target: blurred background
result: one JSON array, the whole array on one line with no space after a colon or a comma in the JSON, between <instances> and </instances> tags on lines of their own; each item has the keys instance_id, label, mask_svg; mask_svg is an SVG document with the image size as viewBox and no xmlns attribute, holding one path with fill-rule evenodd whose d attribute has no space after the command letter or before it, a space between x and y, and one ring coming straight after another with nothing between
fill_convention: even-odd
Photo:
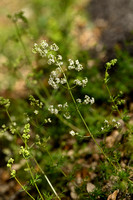
<instances>
[{"instance_id":1,"label":"blurred background","mask_svg":"<svg viewBox=\"0 0 133 200\"><path fill-rule=\"evenodd\" d=\"M48 78L51 71L54 67L48 66L46 61L38 56L32 53L32 48L34 43L38 43L42 40L46 40L49 43L56 43L60 49L60 53L64 59L64 66L69 58L76 60L77 58L83 64L84 70L81 75L82 77L86 76L90 83L83 89L78 88L75 93L76 99L79 93L82 97L86 94L94 97L96 102L95 109L88 109L92 116L88 116L84 107L82 111L93 132L97 126L96 136L101 137L99 130L103 121L110 111L110 107L106 105L108 97L104 83L105 64L112 59L117 58L118 62L114 68L110 70L111 77L110 82L110 89L115 96L120 91L122 91L126 100L126 105L125 112L128 108L132 114L133 108L133 0L70 0L11 0L1 0L0 3L0 95L11 100L11 104L10 111L12 119L22 128L25 123L25 116L29 116L33 114L34 109L29 107L28 100L30 93L40 99L44 98L48 98L47 102L62 102L69 101L69 97L63 93L62 95L57 92L53 93L51 88L47 84ZM16 139L16 145L10 141L14 141L9 131L4 134L0 134L0 158L2 161L0 164L0 200L13 200L18 199L19 195L23 199L25 198L24 194L18 194L17 191L21 188L12 180L10 180L10 176L6 169L6 163L9 157L15 154L16 160L20 163L17 167L20 169L23 165L19 160L17 155L18 149L17 145L22 143ZM62 128L62 122L54 118L55 125L59 127L56 130L47 125L48 131L45 136L52 136L52 141L49 145L49 149L53 152L53 157L56 158L56 151L61 154L60 149L64 150L72 150L72 148L77 151L79 143L73 147L75 141L70 142L65 134L67 125ZM0 106L0 126L9 122L5 113ZM45 171L51 174L53 184L57 182L57 177L60 176L56 171L57 175L52 175L53 167L50 171L47 165ZM39 162L44 159L48 160L47 156L37 149ZM42 124L42 118L48 117L48 113L42 113L38 118L38 124ZM34 125L35 120L33 116L33 138L38 130ZM75 124L75 126L79 127L80 121L78 119L70 121ZM65 182L63 178L62 183L56 185L59 190ZM43 128L39 129L41 136L45 132ZM20 172L19 176L22 179L24 173ZM74 78L75 74L69 74L70 78ZM51 95L55 95L53 100L49 99ZM65 194L70 196L67 188ZM84 134L85 129L81 126ZM64 197L64 199L71 199L72 197L68 198ZM67 141L65 145L64 140Z\"/></svg>"}]
</instances>

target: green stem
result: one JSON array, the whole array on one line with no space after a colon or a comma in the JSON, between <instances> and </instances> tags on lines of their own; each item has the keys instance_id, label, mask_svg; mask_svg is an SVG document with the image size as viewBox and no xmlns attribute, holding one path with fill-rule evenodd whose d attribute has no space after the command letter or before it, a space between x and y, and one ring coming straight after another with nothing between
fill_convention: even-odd
<instances>
[{"instance_id":1,"label":"green stem","mask_svg":"<svg viewBox=\"0 0 133 200\"><path fill-rule=\"evenodd\" d=\"M12 124L12 120L10 115L7 109L6 108L6 112L9 119ZM16 130L16 131L19 136L23 142L24 142L24 141L21 135L17 129Z\"/></svg>"},{"instance_id":2,"label":"green stem","mask_svg":"<svg viewBox=\"0 0 133 200\"><path fill-rule=\"evenodd\" d=\"M65 124L69 127L78 132L80 132L80 129L75 126L66 120L60 115L59 114L55 116L59 119ZM48 106L48 104L42 96L36 89L35 92L39 98L46 106L47 108Z\"/></svg>"},{"instance_id":3,"label":"green stem","mask_svg":"<svg viewBox=\"0 0 133 200\"><path fill-rule=\"evenodd\" d=\"M34 182L36 188L38 192L38 193L42 200L44 200L44 199L35 181L34 178L33 174L29 165L28 161L26 162L29 170L32 178Z\"/></svg>"},{"instance_id":4,"label":"green stem","mask_svg":"<svg viewBox=\"0 0 133 200\"><path fill-rule=\"evenodd\" d=\"M15 27L16 31L17 34L20 42L24 51L25 56L27 60L28 64L31 64L31 62L29 58L29 56L27 52L27 50L24 43L23 43L20 32L18 27L17 22L14 22Z\"/></svg>"},{"instance_id":5,"label":"green stem","mask_svg":"<svg viewBox=\"0 0 133 200\"><path fill-rule=\"evenodd\" d=\"M35 200L29 193L25 188L15 176L15 178L16 182L20 185L23 190L24 190L31 199Z\"/></svg>"},{"instance_id":6,"label":"green stem","mask_svg":"<svg viewBox=\"0 0 133 200\"><path fill-rule=\"evenodd\" d=\"M62 68L61 69L63 74L65 79L66 79L66 83L67 83L68 90L72 99L76 109L82 121L86 128L86 129L89 133L91 137L97 146L104 156L109 162L110 164L111 162L112 166L116 169L114 170L119 170L117 168L107 155L105 153L101 147L100 146L95 139L88 126L81 113L78 107L74 97L73 95L70 87L66 76Z\"/></svg>"},{"instance_id":7,"label":"green stem","mask_svg":"<svg viewBox=\"0 0 133 200\"><path fill-rule=\"evenodd\" d=\"M61 200L54 188L51 183L47 176L42 169L35 158L33 157L34 160L41 172L44 176L48 183L55 195L59 200Z\"/></svg>"}]
</instances>

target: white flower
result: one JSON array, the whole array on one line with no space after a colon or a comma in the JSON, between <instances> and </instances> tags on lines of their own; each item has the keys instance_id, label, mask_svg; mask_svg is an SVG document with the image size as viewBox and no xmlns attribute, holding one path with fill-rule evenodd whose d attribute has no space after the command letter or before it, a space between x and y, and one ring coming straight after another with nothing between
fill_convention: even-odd
<instances>
[{"instance_id":1,"label":"white flower","mask_svg":"<svg viewBox=\"0 0 133 200\"><path fill-rule=\"evenodd\" d=\"M79 103L82 103L81 99L79 98L75 100Z\"/></svg>"},{"instance_id":2,"label":"white flower","mask_svg":"<svg viewBox=\"0 0 133 200\"><path fill-rule=\"evenodd\" d=\"M85 87L88 82L88 80L86 76L85 79L82 80L82 87Z\"/></svg>"},{"instance_id":3,"label":"white flower","mask_svg":"<svg viewBox=\"0 0 133 200\"><path fill-rule=\"evenodd\" d=\"M62 108L62 104L58 104L58 108L62 109L60 108Z\"/></svg>"},{"instance_id":4,"label":"white flower","mask_svg":"<svg viewBox=\"0 0 133 200\"><path fill-rule=\"evenodd\" d=\"M108 124L108 119L107 121L105 118L104 123Z\"/></svg>"},{"instance_id":5,"label":"white flower","mask_svg":"<svg viewBox=\"0 0 133 200\"><path fill-rule=\"evenodd\" d=\"M68 133L70 133L70 135L74 136L80 134L72 130Z\"/></svg>"},{"instance_id":6,"label":"white flower","mask_svg":"<svg viewBox=\"0 0 133 200\"><path fill-rule=\"evenodd\" d=\"M74 82L76 85L81 86L82 84L82 83L79 79L75 79Z\"/></svg>"},{"instance_id":7,"label":"white flower","mask_svg":"<svg viewBox=\"0 0 133 200\"><path fill-rule=\"evenodd\" d=\"M67 112L64 114L63 115L66 119L70 119L71 118L71 114L70 116L69 112Z\"/></svg>"},{"instance_id":8,"label":"white flower","mask_svg":"<svg viewBox=\"0 0 133 200\"><path fill-rule=\"evenodd\" d=\"M42 40L40 46L44 49L48 47L48 42L47 44L46 40Z\"/></svg>"},{"instance_id":9,"label":"white flower","mask_svg":"<svg viewBox=\"0 0 133 200\"><path fill-rule=\"evenodd\" d=\"M74 69L79 72L79 70L80 72L83 68L81 64L78 64L76 68Z\"/></svg>"},{"instance_id":10,"label":"white flower","mask_svg":"<svg viewBox=\"0 0 133 200\"><path fill-rule=\"evenodd\" d=\"M94 104L95 102L95 100L92 96L92 99L90 99L90 104Z\"/></svg>"},{"instance_id":11,"label":"white flower","mask_svg":"<svg viewBox=\"0 0 133 200\"><path fill-rule=\"evenodd\" d=\"M77 66L79 63L79 61L77 60L75 62Z\"/></svg>"},{"instance_id":12,"label":"white flower","mask_svg":"<svg viewBox=\"0 0 133 200\"><path fill-rule=\"evenodd\" d=\"M51 45L50 48L50 49L54 51L58 51L59 49L59 48L55 43Z\"/></svg>"},{"instance_id":13,"label":"white flower","mask_svg":"<svg viewBox=\"0 0 133 200\"><path fill-rule=\"evenodd\" d=\"M48 109L51 113L57 115L59 111L58 110L56 107L55 109L53 105L50 105Z\"/></svg>"},{"instance_id":14,"label":"white flower","mask_svg":"<svg viewBox=\"0 0 133 200\"><path fill-rule=\"evenodd\" d=\"M40 111L36 110L33 112L37 115L39 112Z\"/></svg>"},{"instance_id":15,"label":"white flower","mask_svg":"<svg viewBox=\"0 0 133 200\"><path fill-rule=\"evenodd\" d=\"M120 122L116 122L115 127L118 128L122 125L121 124Z\"/></svg>"},{"instance_id":16,"label":"white flower","mask_svg":"<svg viewBox=\"0 0 133 200\"><path fill-rule=\"evenodd\" d=\"M62 56L61 55L57 55L57 59L60 60L62 60Z\"/></svg>"},{"instance_id":17,"label":"white flower","mask_svg":"<svg viewBox=\"0 0 133 200\"><path fill-rule=\"evenodd\" d=\"M13 126L16 126L16 122L13 122Z\"/></svg>"},{"instance_id":18,"label":"white flower","mask_svg":"<svg viewBox=\"0 0 133 200\"><path fill-rule=\"evenodd\" d=\"M111 121L115 123L117 121L115 119L111 119L113 120Z\"/></svg>"},{"instance_id":19,"label":"white flower","mask_svg":"<svg viewBox=\"0 0 133 200\"><path fill-rule=\"evenodd\" d=\"M69 61L70 65L74 65L74 61L71 59L67 60Z\"/></svg>"},{"instance_id":20,"label":"white flower","mask_svg":"<svg viewBox=\"0 0 133 200\"><path fill-rule=\"evenodd\" d=\"M91 98L87 95L85 95L85 98L83 102L85 104L90 104L88 103L92 104L96 101L95 100L93 97Z\"/></svg>"},{"instance_id":21,"label":"white flower","mask_svg":"<svg viewBox=\"0 0 133 200\"><path fill-rule=\"evenodd\" d=\"M60 82L62 85L66 83L66 79L65 78L61 78L60 81Z\"/></svg>"},{"instance_id":22,"label":"white flower","mask_svg":"<svg viewBox=\"0 0 133 200\"><path fill-rule=\"evenodd\" d=\"M47 120L50 124L52 122L51 119L52 118L48 118Z\"/></svg>"},{"instance_id":23,"label":"white flower","mask_svg":"<svg viewBox=\"0 0 133 200\"><path fill-rule=\"evenodd\" d=\"M65 108L69 107L68 106L68 103L67 102L62 106Z\"/></svg>"},{"instance_id":24,"label":"white flower","mask_svg":"<svg viewBox=\"0 0 133 200\"><path fill-rule=\"evenodd\" d=\"M28 123L30 120L30 118L28 117L26 119Z\"/></svg>"}]
</instances>

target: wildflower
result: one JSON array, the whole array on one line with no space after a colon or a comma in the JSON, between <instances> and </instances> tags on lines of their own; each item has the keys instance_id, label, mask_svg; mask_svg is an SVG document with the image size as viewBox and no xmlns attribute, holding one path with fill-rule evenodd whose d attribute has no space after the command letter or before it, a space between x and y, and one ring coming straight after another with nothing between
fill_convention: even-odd
<instances>
[{"instance_id":1,"label":"wildflower","mask_svg":"<svg viewBox=\"0 0 133 200\"><path fill-rule=\"evenodd\" d=\"M40 46L44 49L46 49L48 46L48 42L47 44L46 40L42 40Z\"/></svg>"},{"instance_id":2,"label":"wildflower","mask_svg":"<svg viewBox=\"0 0 133 200\"><path fill-rule=\"evenodd\" d=\"M29 116L28 118L27 116L26 121L29 122L30 120Z\"/></svg>"},{"instance_id":3,"label":"wildflower","mask_svg":"<svg viewBox=\"0 0 133 200\"><path fill-rule=\"evenodd\" d=\"M57 55L57 59L60 60L62 60L62 56L61 55Z\"/></svg>"},{"instance_id":4,"label":"wildflower","mask_svg":"<svg viewBox=\"0 0 133 200\"><path fill-rule=\"evenodd\" d=\"M74 61L71 59L68 60L71 66L74 65Z\"/></svg>"},{"instance_id":5,"label":"wildflower","mask_svg":"<svg viewBox=\"0 0 133 200\"><path fill-rule=\"evenodd\" d=\"M71 117L70 113L68 112L67 112L64 114L63 115L66 119L70 119Z\"/></svg>"},{"instance_id":6,"label":"wildflower","mask_svg":"<svg viewBox=\"0 0 133 200\"><path fill-rule=\"evenodd\" d=\"M94 104L95 100L92 96L92 99L90 99L90 104Z\"/></svg>"},{"instance_id":7,"label":"wildflower","mask_svg":"<svg viewBox=\"0 0 133 200\"><path fill-rule=\"evenodd\" d=\"M60 82L62 85L66 83L66 79L65 78L61 78L60 81Z\"/></svg>"},{"instance_id":8,"label":"wildflower","mask_svg":"<svg viewBox=\"0 0 133 200\"><path fill-rule=\"evenodd\" d=\"M34 112L37 116L39 112L40 111L36 110Z\"/></svg>"},{"instance_id":9,"label":"wildflower","mask_svg":"<svg viewBox=\"0 0 133 200\"><path fill-rule=\"evenodd\" d=\"M111 119L113 120L111 121L115 123L117 121L115 119Z\"/></svg>"},{"instance_id":10,"label":"wildflower","mask_svg":"<svg viewBox=\"0 0 133 200\"><path fill-rule=\"evenodd\" d=\"M82 80L82 87L85 87L88 82L88 80L86 76L85 79Z\"/></svg>"},{"instance_id":11,"label":"wildflower","mask_svg":"<svg viewBox=\"0 0 133 200\"><path fill-rule=\"evenodd\" d=\"M21 145L19 153L22 154L25 159L27 159L30 155L29 151L25 148L22 146Z\"/></svg>"},{"instance_id":12,"label":"wildflower","mask_svg":"<svg viewBox=\"0 0 133 200\"><path fill-rule=\"evenodd\" d=\"M76 68L74 69L79 72L79 70L80 72L83 68L81 64L78 64Z\"/></svg>"},{"instance_id":13,"label":"wildflower","mask_svg":"<svg viewBox=\"0 0 133 200\"><path fill-rule=\"evenodd\" d=\"M59 109L54 108L53 104L52 106L51 104L48 109L51 113L57 115L59 111L57 110Z\"/></svg>"},{"instance_id":14,"label":"wildflower","mask_svg":"<svg viewBox=\"0 0 133 200\"><path fill-rule=\"evenodd\" d=\"M75 85L81 86L82 84L82 83L79 79L75 79L74 81Z\"/></svg>"},{"instance_id":15,"label":"wildflower","mask_svg":"<svg viewBox=\"0 0 133 200\"><path fill-rule=\"evenodd\" d=\"M61 109L62 108L62 104L58 104L58 108Z\"/></svg>"},{"instance_id":16,"label":"wildflower","mask_svg":"<svg viewBox=\"0 0 133 200\"><path fill-rule=\"evenodd\" d=\"M12 169L14 170L11 170L11 176L14 177L16 176L16 170Z\"/></svg>"},{"instance_id":17,"label":"wildflower","mask_svg":"<svg viewBox=\"0 0 133 200\"><path fill-rule=\"evenodd\" d=\"M79 62L77 59L75 62L78 66Z\"/></svg>"},{"instance_id":18,"label":"wildflower","mask_svg":"<svg viewBox=\"0 0 133 200\"><path fill-rule=\"evenodd\" d=\"M83 102L85 104L90 104L88 103L93 104L95 101L93 97L91 98L87 95L85 95L85 98Z\"/></svg>"},{"instance_id":19,"label":"wildflower","mask_svg":"<svg viewBox=\"0 0 133 200\"><path fill-rule=\"evenodd\" d=\"M47 120L50 124L52 122L51 119L52 118L48 118Z\"/></svg>"},{"instance_id":20,"label":"wildflower","mask_svg":"<svg viewBox=\"0 0 133 200\"><path fill-rule=\"evenodd\" d=\"M51 85L54 89L58 89L59 88L59 84L61 80L60 80L59 76L60 76L61 71L60 67L57 67L56 70L52 71L50 75L50 77L48 81L49 85Z\"/></svg>"},{"instance_id":21,"label":"wildflower","mask_svg":"<svg viewBox=\"0 0 133 200\"><path fill-rule=\"evenodd\" d=\"M11 158L8 160L7 167L11 168L12 164L13 164L14 160L15 159Z\"/></svg>"},{"instance_id":22,"label":"wildflower","mask_svg":"<svg viewBox=\"0 0 133 200\"><path fill-rule=\"evenodd\" d=\"M79 103L82 103L81 99L79 98L75 100Z\"/></svg>"},{"instance_id":23,"label":"wildflower","mask_svg":"<svg viewBox=\"0 0 133 200\"><path fill-rule=\"evenodd\" d=\"M115 127L118 128L122 125L121 124L120 122L116 122Z\"/></svg>"},{"instance_id":24,"label":"wildflower","mask_svg":"<svg viewBox=\"0 0 133 200\"><path fill-rule=\"evenodd\" d=\"M68 108L68 103L66 102L63 106L63 108Z\"/></svg>"},{"instance_id":25,"label":"wildflower","mask_svg":"<svg viewBox=\"0 0 133 200\"><path fill-rule=\"evenodd\" d=\"M53 54L49 54L48 58L49 58L47 63L50 65L55 63L56 61L55 56Z\"/></svg>"},{"instance_id":26,"label":"wildflower","mask_svg":"<svg viewBox=\"0 0 133 200\"><path fill-rule=\"evenodd\" d=\"M63 65L63 62L59 62L57 60L55 64L60 67Z\"/></svg>"},{"instance_id":27,"label":"wildflower","mask_svg":"<svg viewBox=\"0 0 133 200\"><path fill-rule=\"evenodd\" d=\"M74 64L74 61L71 59L67 60L69 61L69 64L68 69L70 70L74 69L79 72L80 71L84 68L82 66L77 59Z\"/></svg>"},{"instance_id":28,"label":"wildflower","mask_svg":"<svg viewBox=\"0 0 133 200\"><path fill-rule=\"evenodd\" d=\"M68 133L70 133L70 135L74 136L80 134L72 130Z\"/></svg>"},{"instance_id":29,"label":"wildflower","mask_svg":"<svg viewBox=\"0 0 133 200\"><path fill-rule=\"evenodd\" d=\"M50 49L54 51L58 51L59 49L59 48L55 43L51 45L50 48Z\"/></svg>"},{"instance_id":30,"label":"wildflower","mask_svg":"<svg viewBox=\"0 0 133 200\"><path fill-rule=\"evenodd\" d=\"M105 118L104 123L108 124L109 123L108 120L107 121Z\"/></svg>"}]
</instances>

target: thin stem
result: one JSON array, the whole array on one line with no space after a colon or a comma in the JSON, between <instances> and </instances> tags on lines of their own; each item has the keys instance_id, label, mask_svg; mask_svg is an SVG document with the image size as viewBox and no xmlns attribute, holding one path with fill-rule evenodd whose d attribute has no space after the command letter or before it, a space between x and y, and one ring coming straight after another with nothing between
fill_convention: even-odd
<instances>
[{"instance_id":1,"label":"thin stem","mask_svg":"<svg viewBox=\"0 0 133 200\"><path fill-rule=\"evenodd\" d=\"M55 116L59 119L65 124L69 127L78 132L81 130L66 120L60 115L59 114ZM47 108L48 106L48 104L42 96L36 89L35 92L40 99L46 106Z\"/></svg>"},{"instance_id":2,"label":"thin stem","mask_svg":"<svg viewBox=\"0 0 133 200\"><path fill-rule=\"evenodd\" d=\"M107 155L105 153L101 147L100 146L95 139L88 126L81 113L78 107L74 97L73 95L70 87L66 76L62 68L61 69L63 74L65 79L66 79L66 83L67 83L68 90L72 99L76 109L82 121L90 135L93 140L99 149L103 154L105 157L112 165L117 171L118 169L117 168Z\"/></svg>"},{"instance_id":3,"label":"thin stem","mask_svg":"<svg viewBox=\"0 0 133 200\"><path fill-rule=\"evenodd\" d=\"M8 109L6 109L6 112L9 119L12 124L12 120L8 111Z\"/></svg>"},{"instance_id":4,"label":"thin stem","mask_svg":"<svg viewBox=\"0 0 133 200\"><path fill-rule=\"evenodd\" d=\"M12 120L10 115L7 109L6 108L6 112L9 119L12 124ZM24 142L24 141L21 135L17 129L16 130L16 131L19 136L23 142Z\"/></svg>"},{"instance_id":5,"label":"thin stem","mask_svg":"<svg viewBox=\"0 0 133 200\"><path fill-rule=\"evenodd\" d=\"M34 178L33 174L29 165L28 161L26 162L29 170L32 178L34 182L36 188L42 200L44 200L44 199L35 181Z\"/></svg>"},{"instance_id":6,"label":"thin stem","mask_svg":"<svg viewBox=\"0 0 133 200\"><path fill-rule=\"evenodd\" d=\"M42 169L35 158L33 157L34 160L41 172L44 176L48 183L55 195L59 200L61 200L59 196L55 190L47 176Z\"/></svg>"},{"instance_id":7,"label":"thin stem","mask_svg":"<svg viewBox=\"0 0 133 200\"><path fill-rule=\"evenodd\" d=\"M31 199L35 200L29 193L25 188L15 176L15 178L16 182L20 185L23 190L24 190Z\"/></svg>"},{"instance_id":8,"label":"thin stem","mask_svg":"<svg viewBox=\"0 0 133 200\"><path fill-rule=\"evenodd\" d=\"M37 161L32 154L32 157L36 163L38 167L44 176L51 188L54 193L59 200L62 200L60 198L53 187L48 178L45 174L41 167L40 166ZM29 167L28 167L33 180L34 180L34 178L32 172L29 165L27 161L27 164ZM24 140L18 131L18 134L22 140L25 144L26 148L27 146L26 141L24 141ZM7 109L6 112L12 124L12 121L9 113ZM62 172L64 175L66 174L62 171ZM40 191L38 191L40 195L41 195ZM36 184L34 181L35 185L36 186L38 186ZM42 196L42 200L45 200L43 198ZM37 188L39 187L37 187L35 187ZM40 189L36 189L38 190Z\"/></svg>"},{"instance_id":9,"label":"thin stem","mask_svg":"<svg viewBox=\"0 0 133 200\"><path fill-rule=\"evenodd\" d=\"M27 60L28 64L31 64L31 62L29 58L29 56L27 52L27 50L24 43L23 43L20 32L18 27L17 22L14 22L15 27L16 31L17 34L20 42L23 48L25 56Z\"/></svg>"}]
</instances>

